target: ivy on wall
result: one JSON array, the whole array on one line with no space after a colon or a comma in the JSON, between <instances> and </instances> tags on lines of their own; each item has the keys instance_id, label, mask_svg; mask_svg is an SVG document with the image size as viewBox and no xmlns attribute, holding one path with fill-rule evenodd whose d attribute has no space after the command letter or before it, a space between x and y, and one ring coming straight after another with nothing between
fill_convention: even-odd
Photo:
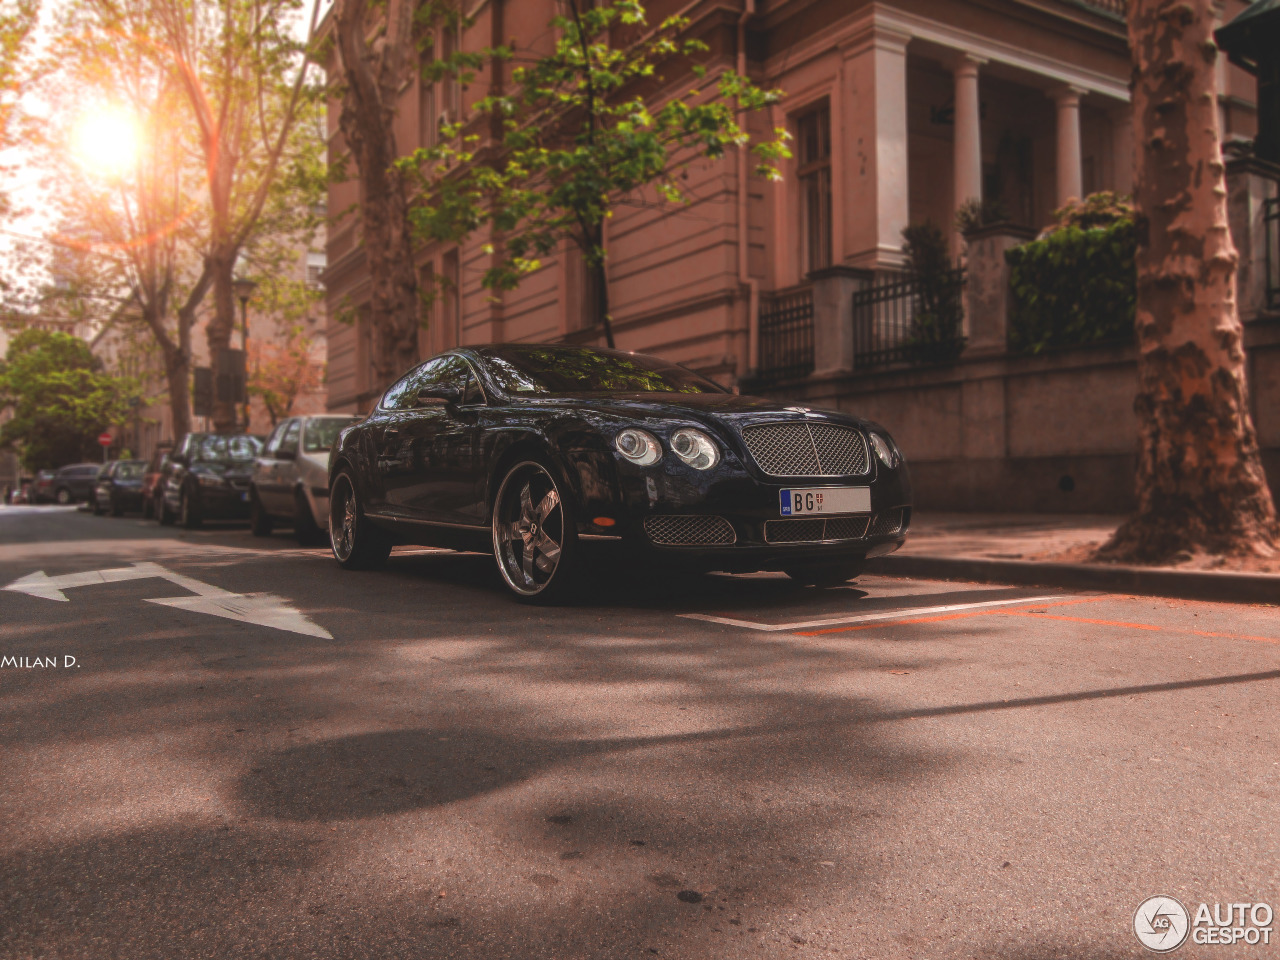
<instances>
[{"instance_id":1,"label":"ivy on wall","mask_svg":"<svg viewBox=\"0 0 1280 960\"><path fill-rule=\"evenodd\" d=\"M1051 349L1132 340L1134 328L1136 289L1135 249L1136 239L1132 210L1126 199L1102 192L1056 211L1057 225L1037 239L1008 250L1005 255L1011 269L1010 279L1012 300L1007 339L1013 352L1036 353Z\"/></svg>"}]
</instances>

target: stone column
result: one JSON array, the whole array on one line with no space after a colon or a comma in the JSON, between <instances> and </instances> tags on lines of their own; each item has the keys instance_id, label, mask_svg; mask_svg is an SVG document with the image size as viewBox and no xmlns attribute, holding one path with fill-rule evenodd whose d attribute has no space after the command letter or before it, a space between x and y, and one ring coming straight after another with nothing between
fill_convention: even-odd
<instances>
[{"instance_id":1,"label":"stone column","mask_svg":"<svg viewBox=\"0 0 1280 960\"><path fill-rule=\"evenodd\" d=\"M954 174L954 202L957 209L969 199L982 200L982 160L980 127L979 68L984 60L964 53L955 63L953 164Z\"/></svg>"},{"instance_id":2,"label":"stone column","mask_svg":"<svg viewBox=\"0 0 1280 960\"><path fill-rule=\"evenodd\" d=\"M1134 183L1134 162L1132 105L1127 103L1116 107L1110 113L1112 129L1114 191L1120 194L1132 194Z\"/></svg>"},{"instance_id":3,"label":"stone column","mask_svg":"<svg viewBox=\"0 0 1280 960\"><path fill-rule=\"evenodd\" d=\"M852 301L855 292L870 284L874 275L871 271L841 266L833 266L810 274L808 278L812 284L813 307L815 375L845 373L853 371L854 351Z\"/></svg>"},{"instance_id":4,"label":"stone column","mask_svg":"<svg viewBox=\"0 0 1280 960\"><path fill-rule=\"evenodd\" d=\"M997 354L1007 352L1008 315L1010 304L1010 268L1005 258L1005 252L1015 246L1034 238L1034 232L1011 224L999 224L970 233L966 238L967 245L966 282L964 294L968 341L965 355Z\"/></svg>"},{"instance_id":5,"label":"stone column","mask_svg":"<svg viewBox=\"0 0 1280 960\"><path fill-rule=\"evenodd\" d=\"M1251 156L1229 160L1226 165L1226 185L1228 197L1228 223L1238 258L1237 275L1237 304L1241 320L1247 322L1269 312L1266 300L1267 272L1265 225L1263 220L1265 200L1276 197L1280 187L1280 166Z\"/></svg>"},{"instance_id":6,"label":"stone column","mask_svg":"<svg viewBox=\"0 0 1280 960\"><path fill-rule=\"evenodd\" d=\"M1063 206L1072 198L1080 199L1083 193L1081 145L1079 115L1079 98L1085 91L1072 85L1059 88L1051 93L1057 108L1057 206Z\"/></svg>"},{"instance_id":7,"label":"stone column","mask_svg":"<svg viewBox=\"0 0 1280 960\"><path fill-rule=\"evenodd\" d=\"M841 116L832 116L833 135L842 137L841 189L836 196L843 208L841 249L846 263L862 268L893 267L903 263L901 230L908 224L908 192L906 51L909 35L878 27L869 19L842 48L844 87L840 95Z\"/></svg>"}]
</instances>

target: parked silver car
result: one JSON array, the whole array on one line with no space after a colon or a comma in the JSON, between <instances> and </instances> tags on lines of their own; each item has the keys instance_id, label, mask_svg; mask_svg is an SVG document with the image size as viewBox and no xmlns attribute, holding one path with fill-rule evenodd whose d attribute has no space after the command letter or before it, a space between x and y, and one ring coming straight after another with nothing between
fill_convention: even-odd
<instances>
[{"instance_id":1,"label":"parked silver car","mask_svg":"<svg viewBox=\"0 0 1280 960\"><path fill-rule=\"evenodd\" d=\"M330 448L342 429L361 418L348 415L316 415L295 417L281 421L270 435L262 452L256 460L250 486L250 515L252 533L257 536L269 536L276 521L292 526L300 543L315 543L328 535L328 464Z\"/></svg>"}]
</instances>

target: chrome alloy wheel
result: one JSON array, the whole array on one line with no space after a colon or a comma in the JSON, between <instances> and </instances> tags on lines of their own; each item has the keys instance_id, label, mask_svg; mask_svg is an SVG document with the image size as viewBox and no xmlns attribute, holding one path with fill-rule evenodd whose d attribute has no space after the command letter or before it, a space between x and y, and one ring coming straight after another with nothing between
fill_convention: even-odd
<instances>
[{"instance_id":1,"label":"chrome alloy wheel","mask_svg":"<svg viewBox=\"0 0 1280 960\"><path fill-rule=\"evenodd\" d=\"M330 502L330 526L332 548L336 558L341 562L347 562L351 557L354 549L358 519L356 499L351 484L345 476L340 476L335 483Z\"/></svg>"},{"instance_id":2,"label":"chrome alloy wheel","mask_svg":"<svg viewBox=\"0 0 1280 960\"><path fill-rule=\"evenodd\" d=\"M533 460L518 464L509 472L498 493L493 514L493 536L495 556L502 576L512 590L523 597L536 597L549 587L560 568L567 530L565 508L555 481L543 466Z\"/></svg>"}]
</instances>

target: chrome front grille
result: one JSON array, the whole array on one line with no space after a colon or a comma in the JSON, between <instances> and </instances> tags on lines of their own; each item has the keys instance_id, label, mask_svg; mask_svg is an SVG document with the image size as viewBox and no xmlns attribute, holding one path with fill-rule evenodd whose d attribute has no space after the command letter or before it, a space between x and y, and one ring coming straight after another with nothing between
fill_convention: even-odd
<instances>
[{"instance_id":1,"label":"chrome front grille","mask_svg":"<svg viewBox=\"0 0 1280 960\"><path fill-rule=\"evenodd\" d=\"M787 422L751 425L742 428L742 437L752 457L765 474L781 477L834 477L866 474L870 468L866 442L861 432L853 428L825 423Z\"/></svg>"},{"instance_id":2,"label":"chrome front grille","mask_svg":"<svg viewBox=\"0 0 1280 960\"><path fill-rule=\"evenodd\" d=\"M711 546L732 545L737 541L733 527L725 518L717 516L661 515L645 517L644 524L645 532L655 544L673 546Z\"/></svg>"},{"instance_id":3,"label":"chrome front grille","mask_svg":"<svg viewBox=\"0 0 1280 960\"><path fill-rule=\"evenodd\" d=\"M765 526L765 540L769 543L815 543L859 539L865 536L870 518L866 516L851 516L853 517L803 518L766 521Z\"/></svg>"},{"instance_id":4,"label":"chrome front grille","mask_svg":"<svg viewBox=\"0 0 1280 960\"><path fill-rule=\"evenodd\" d=\"M903 510L899 509L887 510L876 515L870 529L869 536L884 536L898 534L902 527Z\"/></svg>"}]
</instances>

